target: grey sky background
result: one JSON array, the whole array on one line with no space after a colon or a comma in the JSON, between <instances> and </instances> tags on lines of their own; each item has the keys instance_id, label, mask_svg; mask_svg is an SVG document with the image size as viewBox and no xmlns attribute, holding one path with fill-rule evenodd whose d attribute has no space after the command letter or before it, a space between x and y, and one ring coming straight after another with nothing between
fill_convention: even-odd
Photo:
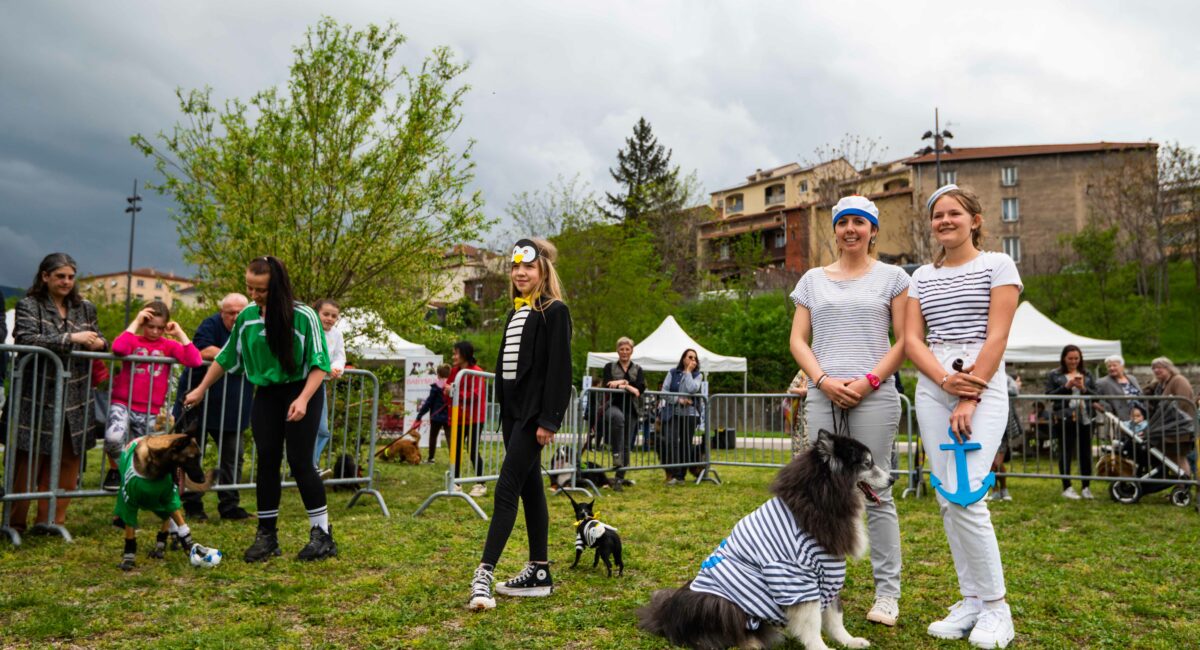
<instances>
[{"instance_id":1,"label":"grey sky background","mask_svg":"<svg viewBox=\"0 0 1200 650\"><path fill-rule=\"evenodd\" d=\"M174 89L213 86L215 99L242 98L286 80L294 46L323 13L357 26L394 19L410 40L401 55L414 66L436 45L448 45L471 64L461 139L476 139L476 182L490 215L499 216L514 193L542 188L558 175L579 176L599 192L614 189L607 170L639 115L647 118L677 164L696 173L707 191L735 184L754 169L812 158L814 150L849 133L878 139L886 149L879 158L896 159L916 151L938 105L959 146L1146 140L1200 146L1200 38L1200 3L1010 2L999 8L959 2L376 2L249 1L178 2L3 2L0 6L0 284L27 286L43 254L61 249L77 257L83 274L118 271L126 266L129 220L123 211L134 178L154 178L153 166L127 143L131 134L168 130L179 118ZM145 191L146 201L138 222L134 264L186 274L166 200Z\"/></svg>"}]
</instances>

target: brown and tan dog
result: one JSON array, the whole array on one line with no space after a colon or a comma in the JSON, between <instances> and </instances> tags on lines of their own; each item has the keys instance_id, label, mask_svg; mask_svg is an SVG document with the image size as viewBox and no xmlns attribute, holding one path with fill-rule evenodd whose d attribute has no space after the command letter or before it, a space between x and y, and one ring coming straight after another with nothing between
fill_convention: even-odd
<instances>
[{"instance_id":1,"label":"brown and tan dog","mask_svg":"<svg viewBox=\"0 0 1200 650\"><path fill-rule=\"evenodd\" d=\"M420 431L415 427L407 431L403 436L376 451L376 458L387 460L399 459L403 462L416 465L421 464L421 455L419 447L420 439Z\"/></svg>"},{"instance_id":2,"label":"brown and tan dog","mask_svg":"<svg viewBox=\"0 0 1200 650\"><path fill-rule=\"evenodd\" d=\"M200 451L195 441L185 433L143 436L130 442L120 458L121 485L113 512L125 526L125 548L120 568L127 571L135 567L136 547L135 534L139 510L152 511L164 521L157 536L155 548L148 553L150 558L163 559L172 522L184 552L190 553L195 542L191 539L190 530L184 521L176 476L177 470L182 470L184 490L205 491L212 485L215 475L214 469L204 474L200 464Z\"/></svg>"}]
</instances>

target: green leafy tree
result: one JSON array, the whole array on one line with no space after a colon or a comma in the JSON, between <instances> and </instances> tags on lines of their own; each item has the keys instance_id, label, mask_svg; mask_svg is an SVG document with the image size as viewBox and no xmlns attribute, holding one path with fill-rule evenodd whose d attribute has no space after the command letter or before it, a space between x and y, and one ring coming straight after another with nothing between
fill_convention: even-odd
<instances>
[{"instance_id":1,"label":"green leafy tree","mask_svg":"<svg viewBox=\"0 0 1200 650\"><path fill-rule=\"evenodd\" d=\"M660 272L652 240L645 231L625 229L619 225L599 225L585 229L565 231L553 240L559 252L557 267L572 314L575 334L576 375L582 375L584 357L588 351L611 350L620 336L630 336L636 339L650 333L673 308L679 298L670 288L669 277Z\"/></svg>"},{"instance_id":2,"label":"green leafy tree","mask_svg":"<svg viewBox=\"0 0 1200 650\"><path fill-rule=\"evenodd\" d=\"M398 65L398 52L405 39L394 24L355 30L326 17L308 31L303 43L296 47L287 86L259 91L246 102L234 98L218 108L208 89L177 92L184 120L154 141L139 133L131 142L155 163L163 181L150 186L175 200L174 216L186 260L198 268L203 290L210 299L241 285L246 262L259 255L274 254L287 262L297 297L307 302L322 298L337 298L344 306L374 310L386 325L410 336L430 337L424 317L427 299L435 287L441 252L460 242L475 239L486 226L480 195L466 189L473 177L472 143L458 149L450 140L460 124L465 86L459 82L467 64L457 62L447 48L436 48L415 71Z\"/></svg>"},{"instance_id":3,"label":"green leafy tree","mask_svg":"<svg viewBox=\"0 0 1200 650\"><path fill-rule=\"evenodd\" d=\"M633 135L625 140L625 148L617 152L617 167L609 170L612 177L621 187L617 194L605 193L609 208L604 211L610 218L625 222L635 221L645 214L659 211L677 196L679 185L679 168L671 166L671 151L658 142L649 123L642 116L634 126Z\"/></svg>"}]
</instances>

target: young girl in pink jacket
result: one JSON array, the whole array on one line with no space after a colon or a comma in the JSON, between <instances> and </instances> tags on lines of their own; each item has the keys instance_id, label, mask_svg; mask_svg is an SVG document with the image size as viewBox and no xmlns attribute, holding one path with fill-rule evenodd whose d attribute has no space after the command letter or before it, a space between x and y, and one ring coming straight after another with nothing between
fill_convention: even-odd
<instances>
[{"instance_id":1,"label":"young girl in pink jacket","mask_svg":"<svg viewBox=\"0 0 1200 650\"><path fill-rule=\"evenodd\" d=\"M148 434L164 401L171 382L171 365L136 362L124 362L119 372L112 381L112 395L105 436L105 450L110 459L118 458L127 440ZM159 300L147 304L113 343L112 352L119 356L172 357L188 367L199 367L202 362L200 354L177 323L170 320L169 308ZM121 486L118 471L110 466L103 485L105 490L116 491Z\"/></svg>"}]
</instances>

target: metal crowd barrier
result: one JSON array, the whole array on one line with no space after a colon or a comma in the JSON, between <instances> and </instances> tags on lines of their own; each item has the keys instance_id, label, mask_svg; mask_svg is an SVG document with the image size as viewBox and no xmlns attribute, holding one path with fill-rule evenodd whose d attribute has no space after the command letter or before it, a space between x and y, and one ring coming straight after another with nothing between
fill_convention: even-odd
<instances>
[{"instance_id":1,"label":"metal crowd barrier","mask_svg":"<svg viewBox=\"0 0 1200 650\"><path fill-rule=\"evenodd\" d=\"M1043 395L1020 395L1012 401L1020 426L1020 435L1009 441L1010 458L1005 475L1011 477L1043 478L1074 482L1089 481L1106 483L1111 499L1125 503L1135 503L1147 494L1170 489L1170 498L1176 505L1185 506L1191 502L1191 488L1200 486L1193 469L1189 467L1188 454L1194 452L1198 421L1186 411L1187 399L1179 396ZM1147 412L1145 431L1136 431L1128 421L1122 421L1114 415L1119 403L1137 403Z\"/></svg>"},{"instance_id":2,"label":"metal crowd barrier","mask_svg":"<svg viewBox=\"0 0 1200 650\"><path fill-rule=\"evenodd\" d=\"M50 529L70 542L70 534L64 527L52 525L56 500L67 498L115 497L116 492L103 489L104 477L112 466L103 449L112 388L122 364L130 364L128 392L132 395L135 372L149 374L148 388L152 396L157 382L167 382L167 391L160 409L148 414L146 434L167 433L172 427L170 414L176 404L181 365L174 357L146 356L119 357L108 353L72 352L70 358L86 360L92 365L93 377L97 377L95 364L103 364L108 374L108 390L90 389L84 407L84 450L75 489L59 489L50 494ZM379 382L374 373L350 368L337 380L326 381L331 439L322 457L335 474L323 482L329 487L355 489L346 507L352 507L362 495L373 495L385 516L391 516L381 495L374 485L374 453L377 441ZM219 472L212 491L250 490L256 487L256 453L249 430L223 434L225 415L236 407L238 423L242 421L250 404L235 391L223 391L215 422L210 421L211 406L203 405L198 432L203 466L219 466L229 444L238 444L228 482ZM22 486L13 486L15 438L6 438L5 459L5 502L47 497L46 493L30 491L38 481L32 470ZM56 431L62 432L63 403L62 384L66 376L60 358L44 349L21 346L1 346L3 350L50 355L61 375L55 399ZM6 414L10 436L15 436L20 406L19 394L25 389L16 373ZM56 434L50 467L51 482L57 486L62 444L71 444ZM3 525L15 545L21 541L9 525L9 507L5 507ZM208 462L208 438L215 439L217 462ZM31 357L27 354L14 363L18 374ZM210 361L195 370L194 378L197 384ZM135 437L131 427L122 440L122 447ZM282 487L296 487L296 483L285 474ZM250 449L250 463L244 463L244 448ZM345 475L357 468L356 475Z\"/></svg>"},{"instance_id":3,"label":"metal crowd barrier","mask_svg":"<svg viewBox=\"0 0 1200 650\"><path fill-rule=\"evenodd\" d=\"M487 484L497 480L505 457L505 452L499 406L495 393L496 373L466 370L457 373L451 387L450 433L448 443L450 451L450 468L446 471L443 487L429 495L412 515L419 516L440 498L460 499L466 502L477 516L486 521L488 517L476 500L486 495ZM582 490L577 484L575 475L566 476L556 459L577 458L577 450L583 438L579 431L578 406L579 400L576 390L572 388L570 400L563 422L552 444L542 448L541 457L542 472L554 481L561 480L560 488L568 490Z\"/></svg>"},{"instance_id":4,"label":"metal crowd barrier","mask_svg":"<svg viewBox=\"0 0 1200 650\"><path fill-rule=\"evenodd\" d=\"M10 524L12 504L17 501L41 501L37 507L47 513L46 524L40 526L70 541L70 534L65 528L54 524L60 492L53 487L59 484L63 440L61 434L51 437L50 463L32 462L42 456L42 436L37 433L44 428L44 408L39 408L47 399L44 383L47 376L53 376L53 409L51 431L62 431L64 383L68 375L59 356L44 348L20 345L0 345L0 349L8 353L8 363L0 371L0 384L7 377L10 381L0 421L4 430L4 474L0 528L14 546L21 545L21 535ZM27 392L34 407L30 417L30 435L27 449L19 449L19 428L22 404ZM25 480L17 484L18 457L24 458Z\"/></svg>"}]
</instances>

